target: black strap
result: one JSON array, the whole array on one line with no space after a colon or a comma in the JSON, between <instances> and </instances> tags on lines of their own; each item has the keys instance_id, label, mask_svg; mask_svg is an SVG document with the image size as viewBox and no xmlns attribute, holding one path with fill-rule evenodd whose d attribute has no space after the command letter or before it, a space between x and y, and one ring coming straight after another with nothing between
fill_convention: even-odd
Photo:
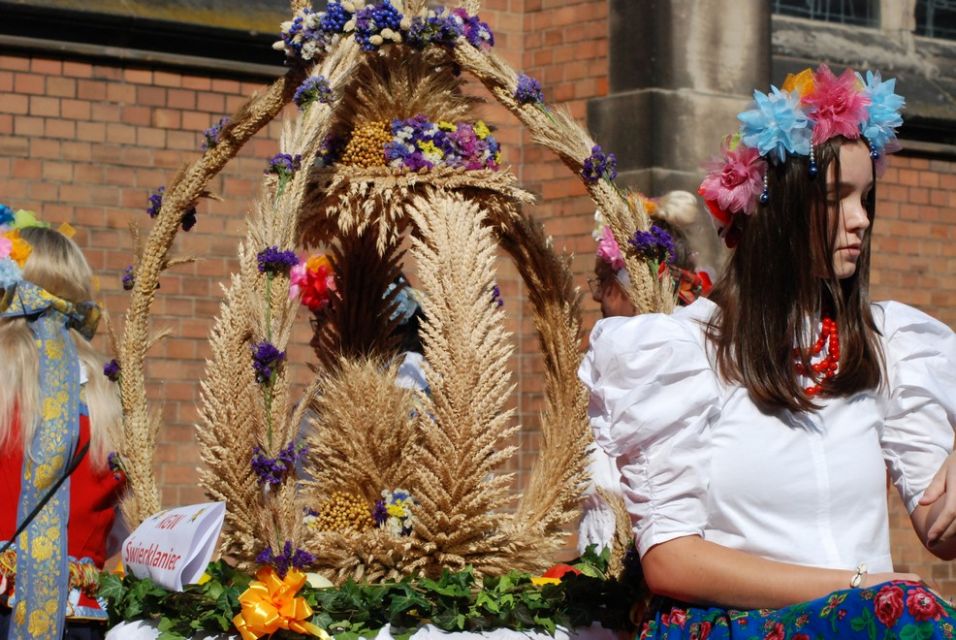
<instances>
[{"instance_id":1,"label":"black strap","mask_svg":"<svg viewBox=\"0 0 956 640\"><path fill-rule=\"evenodd\" d=\"M89 439L72 459L70 465L49 490L42 498L19 526L9 540L0 549L0 554L4 553L12 546L19 535L27 528L66 480L77 468L85 456L89 448L90 444Z\"/></svg>"}]
</instances>

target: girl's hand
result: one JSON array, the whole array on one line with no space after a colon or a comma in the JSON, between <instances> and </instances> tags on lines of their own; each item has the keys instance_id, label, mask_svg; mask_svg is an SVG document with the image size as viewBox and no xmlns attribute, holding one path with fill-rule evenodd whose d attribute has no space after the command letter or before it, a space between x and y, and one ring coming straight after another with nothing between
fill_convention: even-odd
<instances>
[{"instance_id":1,"label":"girl's hand","mask_svg":"<svg viewBox=\"0 0 956 640\"><path fill-rule=\"evenodd\" d=\"M918 574L910 573L885 572L881 573L872 573L865 576L860 587L865 588L892 581L923 582L922 578Z\"/></svg>"}]
</instances>

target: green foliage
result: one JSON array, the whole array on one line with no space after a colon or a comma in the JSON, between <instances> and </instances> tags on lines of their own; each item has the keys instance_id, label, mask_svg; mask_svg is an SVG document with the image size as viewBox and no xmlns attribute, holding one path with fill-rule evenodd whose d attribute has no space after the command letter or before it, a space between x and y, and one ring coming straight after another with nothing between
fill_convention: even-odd
<instances>
[{"instance_id":1,"label":"green foliage","mask_svg":"<svg viewBox=\"0 0 956 640\"><path fill-rule=\"evenodd\" d=\"M307 585L299 593L315 611L312 621L340 640L371 638L386 624L398 640L405 640L421 625L431 624L445 631L479 631L500 628L543 631L554 633L556 626L573 627L599 622L609 629L631 630L628 613L638 594L631 586L604 578L607 561L590 551L574 565L582 575L567 574L560 584L535 585L530 574L513 571L501 577L487 577L480 583L470 568L459 572L444 571L438 579L411 577L393 583L369 585L350 581L337 588L315 589ZM156 620L163 640L186 638L197 632L216 633L233 630L232 618L242 610L237 600L252 579L219 561L208 566L209 580L202 585L189 585L182 593L169 592L150 581L102 573L99 594L108 601L111 624L139 619Z\"/></svg>"}]
</instances>

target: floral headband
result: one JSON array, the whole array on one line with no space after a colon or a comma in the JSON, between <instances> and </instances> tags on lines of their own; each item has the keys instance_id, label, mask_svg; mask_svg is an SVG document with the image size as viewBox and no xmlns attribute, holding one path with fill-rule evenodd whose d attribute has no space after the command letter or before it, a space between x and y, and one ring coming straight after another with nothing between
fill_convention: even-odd
<instances>
[{"instance_id":1,"label":"floral headband","mask_svg":"<svg viewBox=\"0 0 956 640\"><path fill-rule=\"evenodd\" d=\"M33 212L21 210L14 213L12 209L4 204L0 204L0 289L9 290L22 280L22 269L32 250L31 245L20 236L20 231L25 228L35 226L46 226L37 221Z\"/></svg>"},{"instance_id":2,"label":"floral headband","mask_svg":"<svg viewBox=\"0 0 956 640\"><path fill-rule=\"evenodd\" d=\"M795 75L789 74L781 90L772 85L769 95L756 90L750 108L736 116L741 123L738 132L724 140L723 158L713 163L698 191L723 231L731 227L735 216L742 213L751 214L768 201L767 180L767 162L784 163L792 155L809 156L808 176L814 178L818 171L813 148L839 135L852 140L865 138L875 161L900 148L895 131L902 123L901 111L905 98L895 93L895 79L882 80L879 72L867 71L866 78L849 68L836 77L825 63L815 71L809 68Z\"/></svg>"}]
</instances>

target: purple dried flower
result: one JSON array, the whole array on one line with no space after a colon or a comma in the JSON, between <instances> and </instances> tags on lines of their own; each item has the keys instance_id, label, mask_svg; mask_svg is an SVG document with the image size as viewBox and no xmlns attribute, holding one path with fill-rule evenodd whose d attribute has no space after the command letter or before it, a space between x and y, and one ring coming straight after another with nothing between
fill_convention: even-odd
<instances>
[{"instance_id":1,"label":"purple dried flower","mask_svg":"<svg viewBox=\"0 0 956 640\"><path fill-rule=\"evenodd\" d=\"M220 141L220 137L223 129L230 123L230 117L222 117L217 123L203 131L204 141L201 147L203 151L205 151L216 146Z\"/></svg>"},{"instance_id":2,"label":"purple dried flower","mask_svg":"<svg viewBox=\"0 0 956 640\"><path fill-rule=\"evenodd\" d=\"M326 137L320 146L316 157L315 164L318 167L327 167L338 161L346 146L347 141L343 137L333 134Z\"/></svg>"},{"instance_id":3,"label":"purple dried flower","mask_svg":"<svg viewBox=\"0 0 956 640\"><path fill-rule=\"evenodd\" d=\"M291 178L294 174L301 166L301 155L297 154L294 156L284 153L278 153L269 160L267 168L264 173L277 175L281 178L286 179Z\"/></svg>"},{"instance_id":4,"label":"purple dried flower","mask_svg":"<svg viewBox=\"0 0 956 640\"><path fill-rule=\"evenodd\" d=\"M443 8L440 13L426 18L415 16L405 39L408 44L421 50L430 44L451 47L463 34L463 25L459 18L449 13L445 13Z\"/></svg>"},{"instance_id":5,"label":"purple dried flower","mask_svg":"<svg viewBox=\"0 0 956 640\"><path fill-rule=\"evenodd\" d=\"M339 1L333 0L329 2L325 12L321 15L319 28L326 33L330 34L341 33L344 31L345 24L351 19L353 14L345 10Z\"/></svg>"},{"instance_id":6,"label":"purple dried flower","mask_svg":"<svg viewBox=\"0 0 956 640\"><path fill-rule=\"evenodd\" d=\"M488 24L482 21L476 16L469 16L467 12L463 8L459 8L452 11L452 14L457 17L460 22L464 34L469 43L475 48L486 49L494 46L494 36Z\"/></svg>"},{"instance_id":7,"label":"purple dried flower","mask_svg":"<svg viewBox=\"0 0 956 640\"><path fill-rule=\"evenodd\" d=\"M278 486L294 471L300 458L305 455L307 448L303 447L296 448L293 442L281 450L276 458L267 457L265 450L258 446L254 447L251 462L251 466L259 481L260 485Z\"/></svg>"},{"instance_id":8,"label":"purple dried flower","mask_svg":"<svg viewBox=\"0 0 956 640\"><path fill-rule=\"evenodd\" d=\"M121 367L116 359L112 359L104 365L103 372L108 379L113 382L117 382L119 379L121 371Z\"/></svg>"},{"instance_id":9,"label":"purple dried flower","mask_svg":"<svg viewBox=\"0 0 956 640\"><path fill-rule=\"evenodd\" d=\"M518 78L517 85L514 96L516 100L519 104L534 104L543 102L544 100L542 89L540 84L536 79L521 73Z\"/></svg>"},{"instance_id":10,"label":"purple dried flower","mask_svg":"<svg viewBox=\"0 0 956 640\"><path fill-rule=\"evenodd\" d=\"M181 226L184 231L189 232L195 225L197 221L197 211L195 207L192 207L185 211L181 220Z\"/></svg>"},{"instance_id":11,"label":"purple dried flower","mask_svg":"<svg viewBox=\"0 0 956 640\"><path fill-rule=\"evenodd\" d=\"M314 563L314 556L305 550L297 548L293 549L291 540L286 540L281 554L275 554L270 546L259 553L256 557L257 562L264 565L272 565L275 569L280 578L284 578L288 572L290 568L302 569Z\"/></svg>"},{"instance_id":12,"label":"purple dried flower","mask_svg":"<svg viewBox=\"0 0 956 640\"><path fill-rule=\"evenodd\" d=\"M133 289L135 285L135 274L133 265L128 265L124 270L122 277L122 286L124 290L128 291Z\"/></svg>"},{"instance_id":13,"label":"purple dried flower","mask_svg":"<svg viewBox=\"0 0 956 640\"><path fill-rule=\"evenodd\" d=\"M270 383L275 369L275 368L285 360L286 354L267 341L263 341L253 347L253 365L256 375L257 381L261 384Z\"/></svg>"},{"instance_id":14,"label":"purple dried flower","mask_svg":"<svg viewBox=\"0 0 956 640\"><path fill-rule=\"evenodd\" d=\"M674 260L675 250L673 240L668 232L656 225L652 225L649 231L637 231L628 242L635 247L637 253L646 259L661 263L671 264Z\"/></svg>"},{"instance_id":15,"label":"purple dried flower","mask_svg":"<svg viewBox=\"0 0 956 640\"><path fill-rule=\"evenodd\" d=\"M288 274L290 269L299 263L299 259L295 252L290 250L286 251L274 246L261 251L257 254L258 270L262 273L266 273L271 275Z\"/></svg>"},{"instance_id":16,"label":"purple dried flower","mask_svg":"<svg viewBox=\"0 0 956 640\"><path fill-rule=\"evenodd\" d=\"M318 102L326 104L331 103L334 97L331 87L325 77L320 75L307 78L297 89L292 99L300 109L304 109L314 102Z\"/></svg>"},{"instance_id":17,"label":"purple dried flower","mask_svg":"<svg viewBox=\"0 0 956 640\"><path fill-rule=\"evenodd\" d=\"M388 514L384 499L379 499L374 504L371 514L376 526L381 527L388 519Z\"/></svg>"},{"instance_id":18,"label":"purple dried flower","mask_svg":"<svg viewBox=\"0 0 956 640\"><path fill-rule=\"evenodd\" d=\"M492 303L501 308L504 304L503 297L502 299L500 288L496 283L492 290Z\"/></svg>"},{"instance_id":19,"label":"purple dried flower","mask_svg":"<svg viewBox=\"0 0 956 640\"><path fill-rule=\"evenodd\" d=\"M613 181L617 177L616 158L615 154L611 153L605 154L599 145L595 145L592 149L591 154L584 162L581 174L589 184L593 184L603 178Z\"/></svg>"},{"instance_id":20,"label":"purple dried flower","mask_svg":"<svg viewBox=\"0 0 956 640\"><path fill-rule=\"evenodd\" d=\"M148 196L148 207L146 211L151 218L155 218L160 212L162 205L163 197L165 190L165 186L161 186L152 193L152 194Z\"/></svg>"}]
</instances>

